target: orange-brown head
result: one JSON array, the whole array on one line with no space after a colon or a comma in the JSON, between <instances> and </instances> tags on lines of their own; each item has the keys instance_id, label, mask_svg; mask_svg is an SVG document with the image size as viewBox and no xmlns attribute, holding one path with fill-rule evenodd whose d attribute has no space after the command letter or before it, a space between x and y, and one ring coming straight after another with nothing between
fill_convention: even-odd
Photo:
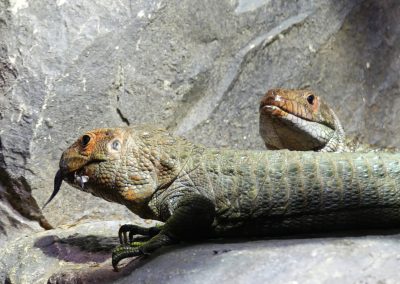
<instances>
[{"instance_id":1,"label":"orange-brown head","mask_svg":"<svg viewBox=\"0 0 400 284\"><path fill-rule=\"evenodd\" d=\"M60 169L63 175L66 176L83 168L91 163L98 163L113 159L120 159L121 145L124 141L124 132L122 128L108 129L103 129L95 129L87 132L76 140L73 144L64 151L60 160Z\"/></svg>"},{"instance_id":2,"label":"orange-brown head","mask_svg":"<svg viewBox=\"0 0 400 284\"><path fill-rule=\"evenodd\" d=\"M145 126L134 126L136 127L95 129L85 133L63 152L59 164L60 168L55 177L54 191L49 201L57 194L63 180L76 188L107 200L125 205L135 213L144 218L155 218L147 205L154 192L175 178L180 170L180 162L165 153L171 152L166 148L179 142L172 139L168 132L155 127Z\"/></svg>"},{"instance_id":3,"label":"orange-brown head","mask_svg":"<svg viewBox=\"0 0 400 284\"><path fill-rule=\"evenodd\" d=\"M262 99L260 103L260 133L268 149L281 149L286 148L292 150L319 150L324 148L334 136L336 131L342 131L340 123L334 113L322 99L311 91L307 90L277 89L270 89Z\"/></svg>"}]
</instances>

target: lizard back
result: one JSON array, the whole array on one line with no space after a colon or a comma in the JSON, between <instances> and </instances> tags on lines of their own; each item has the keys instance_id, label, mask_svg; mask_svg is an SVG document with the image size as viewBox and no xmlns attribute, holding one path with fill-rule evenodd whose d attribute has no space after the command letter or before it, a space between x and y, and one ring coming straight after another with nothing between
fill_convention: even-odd
<instances>
[{"instance_id":1,"label":"lizard back","mask_svg":"<svg viewBox=\"0 0 400 284\"><path fill-rule=\"evenodd\" d=\"M323 231L335 229L351 229L371 227L390 227L400 224L400 154L372 153L361 154L353 153L319 153L287 151L265 151L207 150L200 156L192 158L177 181L183 184L188 183L192 189L213 199L216 207L215 230L218 235L271 235L285 233Z\"/></svg>"}]
</instances>

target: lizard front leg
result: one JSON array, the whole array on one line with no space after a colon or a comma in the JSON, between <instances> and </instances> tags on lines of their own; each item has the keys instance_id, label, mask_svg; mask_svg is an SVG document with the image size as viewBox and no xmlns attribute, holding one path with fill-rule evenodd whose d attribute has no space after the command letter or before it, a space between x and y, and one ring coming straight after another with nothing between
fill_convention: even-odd
<instances>
[{"instance_id":1,"label":"lizard front leg","mask_svg":"<svg viewBox=\"0 0 400 284\"><path fill-rule=\"evenodd\" d=\"M140 235L148 238L148 239L156 235L161 231L162 227L163 226L156 226L148 228L136 225L130 224L125 224L120 227L118 234L121 246L122 245L128 245L128 244L133 242L133 236L136 235ZM129 233L129 240L127 234L127 233Z\"/></svg>"},{"instance_id":2,"label":"lizard front leg","mask_svg":"<svg viewBox=\"0 0 400 284\"><path fill-rule=\"evenodd\" d=\"M112 263L113 267L117 272L117 265L121 260L126 258L148 254L163 246L173 244L183 240L200 238L205 236L210 232L212 223L215 215L215 206L211 200L199 194L191 194L182 197L178 202L171 216L166 222L159 232L149 240L138 246L134 245L124 246L120 246L113 250L112 257ZM126 231L125 227L122 231ZM138 228L144 228L137 226Z\"/></svg>"}]
</instances>

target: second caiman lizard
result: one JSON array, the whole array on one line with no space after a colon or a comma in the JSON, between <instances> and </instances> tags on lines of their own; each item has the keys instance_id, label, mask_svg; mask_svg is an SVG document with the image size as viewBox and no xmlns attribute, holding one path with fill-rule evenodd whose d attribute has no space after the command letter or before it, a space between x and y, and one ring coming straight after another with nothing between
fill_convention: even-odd
<instances>
[{"instance_id":1,"label":"second caiman lizard","mask_svg":"<svg viewBox=\"0 0 400 284\"><path fill-rule=\"evenodd\" d=\"M303 151L332 152L366 152L375 151L394 152L398 150L394 148L385 148L363 143L356 138L350 138L346 136L341 123L338 117L329 105L319 96L310 90L292 89L270 89L260 101L260 109L259 132L267 148L271 150L284 149Z\"/></svg>"},{"instance_id":2,"label":"second caiman lizard","mask_svg":"<svg viewBox=\"0 0 400 284\"><path fill-rule=\"evenodd\" d=\"M400 223L400 154L380 153L322 153L287 151L247 151L220 149L209 149L192 143L183 138L171 135L165 130L150 126L135 126L127 128L97 129L87 132L63 152L55 179L54 191L49 201L57 194L63 180L78 189L109 201L122 204L142 218L158 220L166 223L162 227L144 228L133 225L123 225L119 233L121 245L113 251L112 263L115 269L121 259L150 253L162 246L186 240L220 237L265 236L298 233L310 233L345 229L398 227ZM131 241L136 234L147 236L149 241L139 244Z\"/></svg>"}]
</instances>

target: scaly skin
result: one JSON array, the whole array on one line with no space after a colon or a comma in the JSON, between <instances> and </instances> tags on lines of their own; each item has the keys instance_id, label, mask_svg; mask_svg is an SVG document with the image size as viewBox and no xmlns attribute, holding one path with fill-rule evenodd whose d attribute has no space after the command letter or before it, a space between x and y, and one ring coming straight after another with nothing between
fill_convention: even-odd
<instances>
[{"instance_id":1,"label":"scaly skin","mask_svg":"<svg viewBox=\"0 0 400 284\"><path fill-rule=\"evenodd\" d=\"M393 152L397 149L387 149L361 143L355 139L347 138L339 119L331 108L325 103L321 97L308 90L286 89L272 89L267 92L260 102L260 134L264 141L267 148L272 150L281 149L304 151L333 152L359 152L380 151Z\"/></svg>"},{"instance_id":2,"label":"scaly skin","mask_svg":"<svg viewBox=\"0 0 400 284\"><path fill-rule=\"evenodd\" d=\"M216 237L262 236L338 230L343 229L397 227L400 223L400 154L376 153L327 153L276 151L249 151L209 149L193 144L182 138L171 135L164 130L148 126L137 126L128 128L97 129L86 133L62 153L60 169L56 176L55 194L61 185L61 178L74 187L104 199L124 205L140 217L166 222L162 227L146 228L130 225L122 226L119 233L121 245L113 251L113 265L116 270L120 259L150 253L159 247L183 240ZM147 240L141 243L133 241L133 235L142 235Z\"/></svg>"}]
</instances>

